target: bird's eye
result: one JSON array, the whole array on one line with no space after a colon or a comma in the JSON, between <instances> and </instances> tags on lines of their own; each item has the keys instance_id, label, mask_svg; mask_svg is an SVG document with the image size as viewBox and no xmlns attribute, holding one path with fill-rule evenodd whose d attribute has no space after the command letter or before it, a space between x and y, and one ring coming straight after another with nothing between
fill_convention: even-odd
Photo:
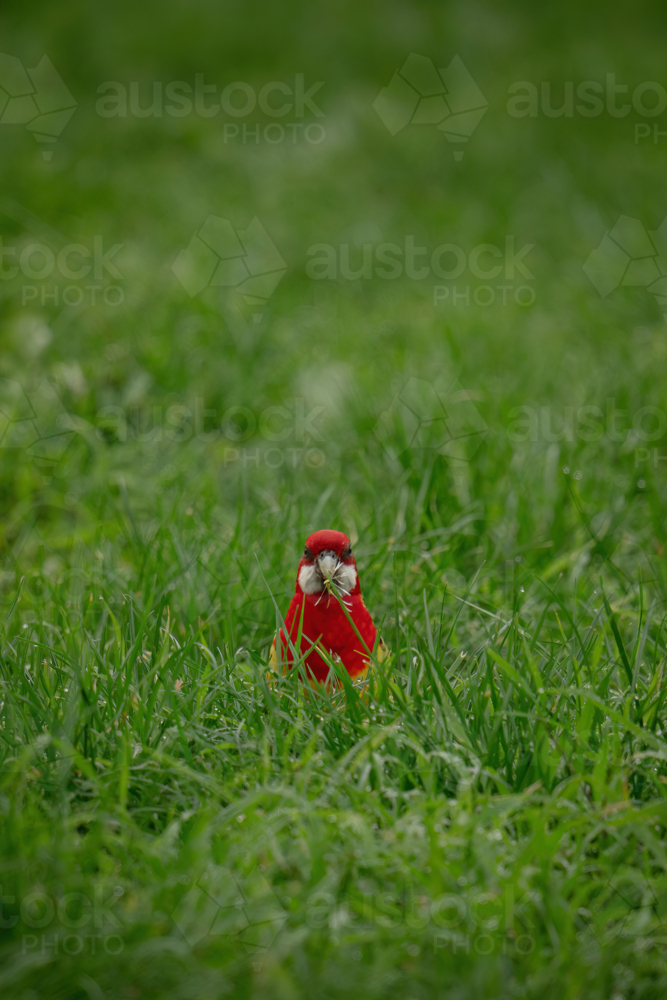
<instances>
[{"instance_id":1,"label":"bird's eye","mask_svg":"<svg viewBox=\"0 0 667 1000\"><path fill-rule=\"evenodd\" d=\"M351 546L349 544L343 551L341 555L342 560L346 560L350 558L352 554Z\"/></svg>"},{"instance_id":2,"label":"bird's eye","mask_svg":"<svg viewBox=\"0 0 667 1000\"><path fill-rule=\"evenodd\" d=\"M304 558L310 561L314 560L314 556L311 550L306 546L304 550Z\"/></svg>"}]
</instances>

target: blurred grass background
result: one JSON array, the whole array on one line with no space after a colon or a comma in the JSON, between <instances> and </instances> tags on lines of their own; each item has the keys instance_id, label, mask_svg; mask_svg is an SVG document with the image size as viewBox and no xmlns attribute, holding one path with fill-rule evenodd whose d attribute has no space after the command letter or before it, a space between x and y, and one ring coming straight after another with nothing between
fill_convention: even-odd
<instances>
[{"instance_id":1,"label":"blurred grass background","mask_svg":"<svg viewBox=\"0 0 667 1000\"><path fill-rule=\"evenodd\" d=\"M62 275L0 279L2 707L0 820L3 990L15 997L294 997L302 995L388 997L660 997L664 995L665 821L664 667L666 327L657 299L643 287L620 288L602 300L581 267L622 214L656 231L667 213L663 189L665 138L635 140L636 124L663 125L664 116L512 117L507 92L515 81L548 82L558 105L565 81L666 82L662 40L667 14L659 4L393 4L116 4L109 8L66 2L2 5L2 51L33 68L46 53L78 105L48 158L24 124L0 125L0 234L3 248L122 245L112 260L122 276L92 283L122 289L118 306ZM303 701L289 681L267 690L263 668L279 610L286 611L304 536L320 526L344 529L354 539L366 600L394 652L365 700ZM258 110L235 123L259 128L260 142L230 137L225 116L102 117L96 110L101 84L137 85L145 107L154 83L194 82L198 73L219 93L234 80L255 89L302 74L321 112L322 142L265 141L270 118ZM360 266L364 246L412 238L422 247L527 244L534 303L475 305L477 279L311 280L309 248L349 245L353 266ZM412 51L445 66L458 53L490 105L459 160L437 128L410 125L392 138L372 104ZM287 264L284 277L261 309L214 288L190 298L171 266L209 215L227 218L238 232L257 216ZM434 303L433 283L457 285L460 300ZM583 433L584 407L598 407L599 431ZM85 289L81 305L62 302L71 285Z\"/></svg>"}]
</instances>

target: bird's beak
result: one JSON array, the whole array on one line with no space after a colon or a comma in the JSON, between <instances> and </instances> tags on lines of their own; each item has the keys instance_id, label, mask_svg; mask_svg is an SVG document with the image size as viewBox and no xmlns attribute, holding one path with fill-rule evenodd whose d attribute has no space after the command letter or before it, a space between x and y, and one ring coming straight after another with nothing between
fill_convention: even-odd
<instances>
[{"instance_id":1,"label":"bird's beak","mask_svg":"<svg viewBox=\"0 0 667 1000\"><path fill-rule=\"evenodd\" d=\"M327 590L330 591L334 585L334 580L336 572L340 564L340 561L334 552L328 550L321 553L317 556L316 563L318 571Z\"/></svg>"}]
</instances>

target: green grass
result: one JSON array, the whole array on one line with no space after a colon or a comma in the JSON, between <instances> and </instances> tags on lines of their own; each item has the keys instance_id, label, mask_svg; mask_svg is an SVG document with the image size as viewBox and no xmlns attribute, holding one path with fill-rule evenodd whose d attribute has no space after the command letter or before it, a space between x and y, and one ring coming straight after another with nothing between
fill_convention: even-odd
<instances>
[{"instance_id":1,"label":"green grass","mask_svg":"<svg viewBox=\"0 0 667 1000\"><path fill-rule=\"evenodd\" d=\"M450 531L407 532L391 547L366 525L358 550L369 601L393 646L393 657L374 673L368 694L305 699L291 677L269 690L264 675L273 615L253 549L277 595L283 590L285 543L264 530L265 545L239 523L239 549L216 542L202 560L199 539L215 536L208 525L160 528L149 541L134 535L128 521L114 542L133 569L123 580L108 551L66 586L41 577L45 589L20 627L20 600L6 629L3 662L3 871L4 913L22 918L6 930L4 988L40 995L48 971L49 995L77 995L94 981L108 995L196 996L299 995L314 979L325 995L433 994L436 989L476 990L487 996L583 989L605 995L625 981L656 997L663 981L665 766L662 614L640 603L636 586L606 607L603 593L579 582L577 600L561 576L552 584L526 573L511 602L495 610L488 592L501 590L496 574L481 569L468 589L444 588L439 578L450 561L420 547L426 533L434 550ZM92 910L89 901L110 899L111 907ZM61 903L55 915L45 897Z\"/></svg>"},{"instance_id":2,"label":"green grass","mask_svg":"<svg viewBox=\"0 0 667 1000\"><path fill-rule=\"evenodd\" d=\"M120 4L91 18L78 0L38 6L38 28L16 2L2 9L2 49L34 67L46 51L79 104L47 163L25 127L2 125L0 231L4 247L124 244L116 258L124 302L63 307L62 291L77 280L0 280L0 625L0 989L16 1000L383 998L450 1000L657 1000L665 995L667 788L666 484L667 335L660 305L645 288L621 288L602 300L581 267L622 213L656 230L664 217L662 147L633 143L634 117L512 119L504 110L512 81L602 80L609 71L631 87L663 77L659 7L534 10L524 3L464 8L431 4L329 8L261 5L257 25L241 5ZM368 690L306 697L294 678L266 684L268 649L290 599L304 538L323 526L346 530L353 540L364 596L392 654L373 670ZM101 118L94 110L101 82L193 80L198 72L214 83L320 80L325 142L225 144L222 118ZM411 235L419 247L528 244L534 304L474 305L479 279L462 277L473 303L434 306L432 279L311 279L311 247L351 245L352 267L360 266L363 244L403 243ZM411 50L448 63L458 51L490 103L459 164L438 130L415 128L390 137L371 105ZM214 288L190 299L170 266L211 213L243 230L256 214L285 258L286 272L264 308L251 310ZM419 434L398 397L421 410Z\"/></svg>"}]
</instances>

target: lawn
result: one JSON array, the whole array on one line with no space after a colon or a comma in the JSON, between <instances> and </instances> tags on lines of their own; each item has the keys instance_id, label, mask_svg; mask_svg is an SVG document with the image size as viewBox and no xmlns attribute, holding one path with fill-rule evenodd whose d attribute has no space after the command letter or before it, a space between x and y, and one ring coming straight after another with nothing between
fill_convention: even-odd
<instances>
[{"instance_id":1,"label":"lawn","mask_svg":"<svg viewBox=\"0 0 667 1000\"><path fill-rule=\"evenodd\" d=\"M294 4L121 2L93 9L80 1L8 3L0 11L0 685L0 991L13 1000L183 1000L327 998L378 1000L657 1000L667 993L667 646L664 549L667 539L667 210L663 192L667 113L661 5L495 3ZM296 677L266 682L270 644L290 601L306 535L330 526L350 535L366 602L390 651L364 687L305 695Z\"/></svg>"}]
</instances>

